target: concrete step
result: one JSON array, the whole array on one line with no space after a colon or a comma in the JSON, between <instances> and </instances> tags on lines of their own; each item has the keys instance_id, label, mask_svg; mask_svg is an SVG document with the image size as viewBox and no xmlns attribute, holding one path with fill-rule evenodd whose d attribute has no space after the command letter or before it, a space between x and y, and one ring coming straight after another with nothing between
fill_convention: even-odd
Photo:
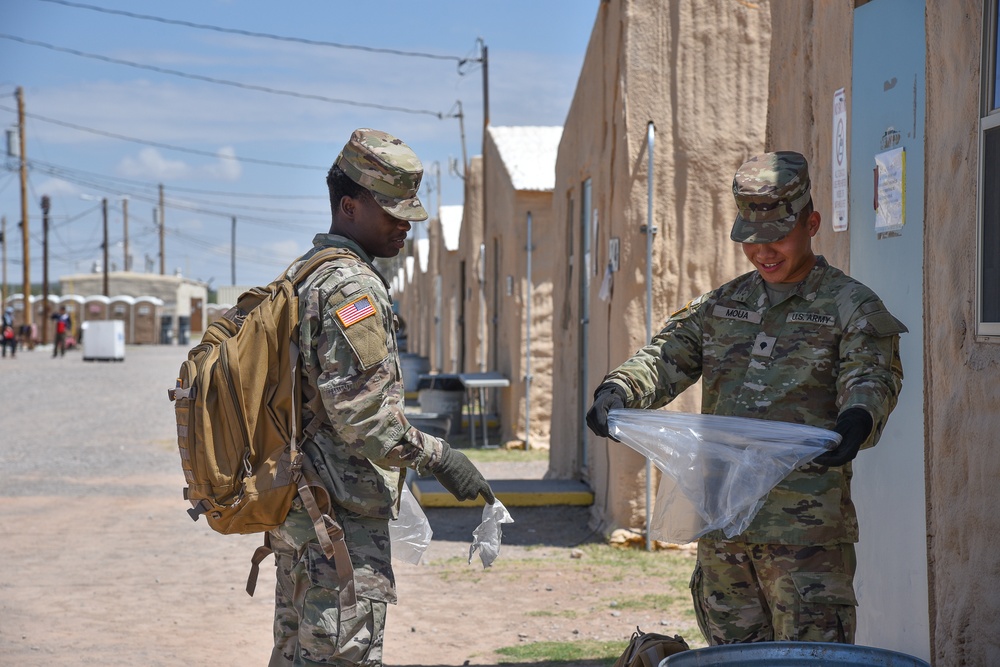
<instances>
[{"instance_id":1,"label":"concrete step","mask_svg":"<svg viewBox=\"0 0 1000 667\"><path fill-rule=\"evenodd\" d=\"M490 480L490 485L498 499L507 507L524 506L550 506L559 505L588 506L593 504L594 496L589 486L583 482L575 480L509 479ZM468 507L483 506L485 501L480 497L473 501L459 501L433 477L417 477L410 480L411 492L422 507Z\"/></svg>"}]
</instances>

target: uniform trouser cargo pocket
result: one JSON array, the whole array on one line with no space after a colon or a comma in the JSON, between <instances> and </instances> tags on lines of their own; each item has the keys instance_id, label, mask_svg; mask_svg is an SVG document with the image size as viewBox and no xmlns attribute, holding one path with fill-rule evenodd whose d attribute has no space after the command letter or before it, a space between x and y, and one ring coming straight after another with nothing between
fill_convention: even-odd
<instances>
[{"instance_id":1,"label":"uniform trouser cargo pocket","mask_svg":"<svg viewBox=\"0 0 1000 667\"><path fill-rule=\"evenodd\" d=\"M707 540L703 538L698 544L698 560L690 583L698 625L709 644L762 641L813 641L853 643L856 624L856 599L853 588L855 566L854 545L849 543L822 546L766 544Z\"/></svg>"},{"instance_id":2,"label":"uniform trouser cargo pocket","mask_svg":"<svg viewBox=\"0 0 1000 667\"><path fill-rule=\"evenodd\" d=\"M341 619L340 610L339 581L333 562L325 557L319 544L310 543L298 552L272 537L277 567L276 608L274 627L276 644L268 667L327 665L381 665L383 636L386 614L386 602L357 596L357 616L348 620Z\"/></svg>"},{"instance_id":3,"label":"uniform trouser cargo pocket","mask_svg":"<svg viewBox=\"0 0 1000 667\"><path fill-rule=\"evenodd\" d=\"M826 572L794 572L790 574L797 596L797 606L795 617L796 639L800 641L817 641L847 643L853 643L855 634L857 601L851 575Z\"/></svg>"}]
</instances>

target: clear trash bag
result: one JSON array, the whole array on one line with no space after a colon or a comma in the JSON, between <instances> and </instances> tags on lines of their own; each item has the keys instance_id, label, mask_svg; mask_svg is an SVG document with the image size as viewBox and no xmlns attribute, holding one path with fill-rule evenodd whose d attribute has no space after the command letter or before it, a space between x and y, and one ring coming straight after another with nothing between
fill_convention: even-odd
<instances>
[{"instance_id":1,"label":"clear trash bag","mask_svg":"<svg viewBox=\"0 0 1000 667\"><path fill-rule=\"evenodd\" d=\"M673 543L688 543L713 530L721 529L730 539L744 531L758 512L770 490L793 470L839 444L841 436L835 432L811 426L766 420L639 409L620 409L609 412L609 431L613 437L647 457L663 472L651 520L650 538Z\"/></svg>"},{"instance_id":2,"label":"clear trash bag","mask_svg":"<svg viewBox=\"0 0 1000 667\"><path fill-rule=\"evenodd\" d=\"M389 531L391 543L392 558L418 565L431 540L433 532L428 520L418 502L410 490L408 485L403 485L398 518L389 521Z\"/></svg>"},{"instance_id":3,"label":"clear trash bag","mask_svg":"<svg viewBox=\"0 0 1000 667\"><path fill-rule=\"evenodd\" d=\"M514 522L507 509L498 499L492 504L486 504L483 510L481 523L473 532L473 541L469 553L469 561L470 565L477 549L484 569L490 567L499 554L502 536L501 524Z\"/></svg>"}]
</instances>

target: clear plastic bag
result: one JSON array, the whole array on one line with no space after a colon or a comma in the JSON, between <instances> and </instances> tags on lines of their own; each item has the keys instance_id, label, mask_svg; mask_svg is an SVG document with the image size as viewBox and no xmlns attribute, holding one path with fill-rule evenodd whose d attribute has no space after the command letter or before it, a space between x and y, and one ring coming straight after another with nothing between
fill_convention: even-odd
<instances>
[{"instance_id":1,"label":"clear plastic bag","mask_svg":"<svg viewBox=\"0 0 1000 667\"><path fill-rule=\"evenodd\" d=\"M622 409L609 412L610 435L648 458L663 472L651 521L651 538L674 543L687 543L713 530L721 529L727 537L734 537L747 528L762 505L769 491L793 470L839 444L841 436L833 431L805 425L755 419L637 409Z\"/></svg>"},{"instance_id":2,"label":"clear plastic bag","mask_svg":"<svg viewBox=\"0 0 1000 667\"><path fill-rule=\"evenodd\" d=\"M389 521L389 531L391 543L392 558L418 565L422 556L431 541L433 531L422 509L410 490L408 485L403 485L398 518Z\"/></svg>"},{"instance_id":3,"label":"clear plastic bag","mask_svg":"<svg viewBox=\"0 0 1000 667\"><path fill-rule=\"evenodd\" d=\"M473 532L473 543L470 547L469 558L471 564L474 554L478 548L484 569L490 567L499 554L502 536L501 524L510 523L514 521L505 507L498 499L492 504L486 504L483 510L481 523Z\"/></svg>"}]
</instances>

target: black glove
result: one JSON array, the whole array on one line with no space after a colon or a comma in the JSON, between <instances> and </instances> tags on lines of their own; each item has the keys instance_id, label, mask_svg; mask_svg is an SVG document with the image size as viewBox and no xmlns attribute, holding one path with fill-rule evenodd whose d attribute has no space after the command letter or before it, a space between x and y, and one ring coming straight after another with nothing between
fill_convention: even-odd
<instances>
[{"instance_id":1,"label":"black glove","mask_svg":"<svg viewBox=\"0 0 1000 667\"><path fill-rule=\"evenodd\" d=\"M836 448L815 458L813 462L822 465L830 467L842 466L856 457L862 444L868 439L873 427L873 419L864 408L855 407L847 410L839 415L834 430L842 436L842 441Z\"/></svg>"},{"instance_id":2,"label":"black glove","mask_svg":"<svg viewBox=\"0 0 1000 667\"><path fill-rule=\"evenodd\" d=\"M495 497L487 481L466 455L459 451L451 448L449 444L442 440L442 456L437 466L431 472L442 485L458 500L473 500L481 494L489 505L494 503Z\"/></svg>"},{"instance_id":3,"label":"black glove","mask_svg":"<svg viewBox=\"0 0 1000 667\"><path fill-rule=\"evenodd\" d=\"M587 425L594 434L600 437L609 437L608 415L611 410L623 408L626 395L621 387L612 383L607 383L599 386L595 392L595 401L587 413L586 418Z\"/></svg>"}]
</instances>

